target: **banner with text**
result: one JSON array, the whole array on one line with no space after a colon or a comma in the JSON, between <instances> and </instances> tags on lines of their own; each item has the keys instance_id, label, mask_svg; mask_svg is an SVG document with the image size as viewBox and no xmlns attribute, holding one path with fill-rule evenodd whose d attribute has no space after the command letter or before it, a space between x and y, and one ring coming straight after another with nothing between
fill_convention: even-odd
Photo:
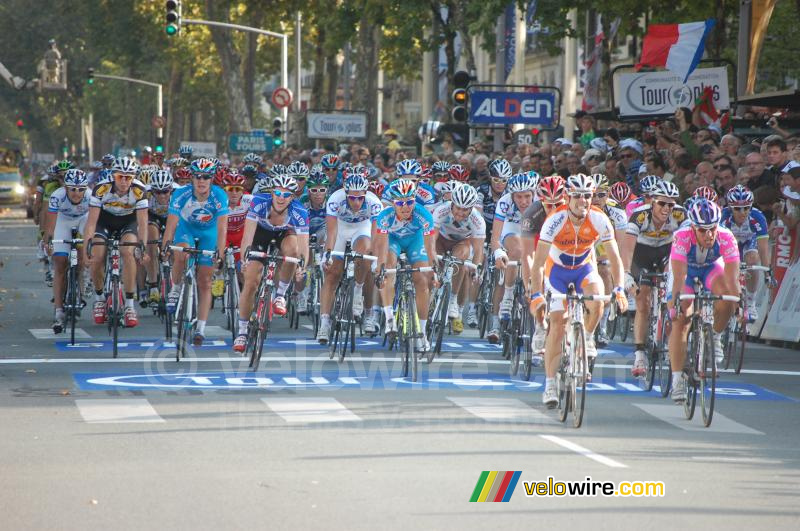
<instances>
[{"instance_id":1,"label":"banner with text","mask_svg":"<svg viewBox=\"0 0 800 531\"><path fill-rule=\"evenodd\" d=\"M469 104L470 108L470 125L502 125L519 124L538 125L544 127L555 127L557 123L557 111L556 94L551 92L518 92L475 90L470 90Z\"/></svg>"},{"instance_id":2,"label":"banner with text","mask_svg":"<svg viewBox=\"0 0 800 531\"><path fill-rule=\"evenodd\" d=\"M307 137L317 139L363 139L367 137L367 117L366 113L329 113L313 112L309 111L307 114Z\"/></svg>"}]
</instances>

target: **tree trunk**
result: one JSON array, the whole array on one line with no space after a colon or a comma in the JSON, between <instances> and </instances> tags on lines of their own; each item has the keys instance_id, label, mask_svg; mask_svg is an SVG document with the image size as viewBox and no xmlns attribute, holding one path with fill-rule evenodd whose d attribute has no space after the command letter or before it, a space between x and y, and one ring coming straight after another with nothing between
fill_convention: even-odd
<instances>
[{"instance_id":1,"label":"tree trunk","mask_svg":"<svg viewBox=\"0 0 800 531\"><path fill-rule=\"evenodd\" d=\"M356 76L357 80L353 89L353 109L367 111L367 128L368 134L367 143L372 146L375 142L376 134L375 121L377 117L377 75L378 69L379 27L372 23L366 9L364 9L359 24L356 64Z\"/></svg>"},{"instance_id":2,"label":"tree trunk","mask_svg":"<svg viewBox=\"0 0 800 531\"><path fill-rule=\"evenodd\" d=\"M183 72L178 62L172 61L170 78L167 90L167 106L165 135L164 144L166 153L177 151L183 132L183 111L179 103L182 90Z\"/></svg>"},{"instance_id":3,"label":"tree trunk","mask_svg":"<svg viewBox=\"0 0 800 531\"><path fill-rule=\"evenodd\" d=\"M250 131L252 128L247 106L243 80L240 69L242 61L240 56L235 47L229 30L212 27L209 28L221 62L223 73L223 82L229 106L229 120L231 131ZM219 20L219 15L215 13L213 0L206 0L206 10L210 19ZM229 13L225 12L222 19L227 22Z\"/></svg>"},{"instance_id":4,"label":"tree trunk","mask_svg":"<svg viewBox=\"0 0 800 531\"><path fill-rule=\"evenodd\" d=\"M340 75L340 67L337 62L336 57L337 53L331 53L325 57L325 78L327 94L323 104L323 108L330 109L336 109L337 105L338 87Z\"/></svg>"},{"instance_id":5,"label":"tree trunk","mask_svg":"<svg viewBox=\"0 0 800 531\"><path fill-rule=\"evenodd\" d=\"M471 74L476 73L476 67L475 56L472 47L472 38L470 34L469 27L464 12L466 6L460 3L455 3L451 8L451 13L452 23L457 32L461 35L463 49L466 54L467 71Z\"/></svg>"}]
</instances>

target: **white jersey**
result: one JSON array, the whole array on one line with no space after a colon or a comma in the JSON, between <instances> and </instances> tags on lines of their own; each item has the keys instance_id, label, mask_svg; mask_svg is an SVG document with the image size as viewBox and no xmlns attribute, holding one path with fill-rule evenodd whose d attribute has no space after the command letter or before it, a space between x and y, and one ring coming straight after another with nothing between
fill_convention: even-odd
<instances>
[{"instance_id":1,"label":"white jersey","mask_svg":"<svg viewBox=\"0 0 800 531\"><path fill-rule=\"evenodd\" d=\"M624 210L606 203L603 210L611 221L615 231L625 231L629 223Z\"/></svg>"},{"instance_id":2,"label":"white jersey","mask_svg":"<svg viewBox=\"0 0 800 531\"><path fill-rule=\"evenodd\" d=\"M246 217L253 199L253 196L249 194L243 194L239 204L235 206L229 205L227 232L230 233L235 233L243 231Z\"/></svg>"},{"instance_id":3,"label":"white jersey","mask_svg":"<svg viewBox=\"0 0 800 531\"><path fill-rule=\"evenodd\" d=\"M74 205L68 198L66 188L63 187L56 190L50 195L48 209L49 212L57 213L58 218L64 218L70 220L76 220L85 216L88 212L92 195L92 191L87 188L80 202Z\"/></svg>"},{"instance_id":4,"label":"white jersey","mask_svg":"<svg viewBox=\"0 0 800 531\"><path fill-rule=\"evenodd\" d=\"M522 219L522 213L513 201L511 193L505 193L499 200L496 206L494 219L502 221L506 223L520 224Z\"/></svg>"},{"instance_id":5,"label":"white jersey","mask_svg":"<svg viewBox=\"0 0 800 531\"><path fill-rule=\"evenodd\" d=\"M434 224L436 229L441 236L452 241L461 241L470 238L479 238L484 239L486 236L486 225L482 215L474 206L465 220L461 222L456 221L453 217L450 200L439 204L433 212Z\"/></svg>"},{"instance_id":6,"label":"white jersey","mask_svg":"<svg viewBox=\"0 0 800 531\"><path fill-rule=\"evenodd\" d=\"M344 189L339 189L330 196L327 201L326 215L331 216L342 222L353 224L370 221L380 213L383 208L383 206L379 198L371 192L367 190L365 200L361 202L361 208L355 212L351 209L347 199L347 194Z\"/></svg>"}]
</instances>

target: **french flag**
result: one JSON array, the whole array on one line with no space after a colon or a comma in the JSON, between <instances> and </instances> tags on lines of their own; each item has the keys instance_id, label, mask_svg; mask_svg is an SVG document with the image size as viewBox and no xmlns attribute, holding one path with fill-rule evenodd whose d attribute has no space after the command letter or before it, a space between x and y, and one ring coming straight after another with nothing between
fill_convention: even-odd
<instances>
[{"instance_id":1,"label":"french flag","mask_svg":"<svg viewBox=\"0 0 800 531\"><path fill-rule=\"evenodd\" d=\"M640 61L636 66L636 71L645 66L654 67L663 67L679 75L685 84L703 56L706 37L715 24L714 18L704 21L679 24L658 24L650 25L643 41L643 48Z\"/></svg>"}]
</instances>

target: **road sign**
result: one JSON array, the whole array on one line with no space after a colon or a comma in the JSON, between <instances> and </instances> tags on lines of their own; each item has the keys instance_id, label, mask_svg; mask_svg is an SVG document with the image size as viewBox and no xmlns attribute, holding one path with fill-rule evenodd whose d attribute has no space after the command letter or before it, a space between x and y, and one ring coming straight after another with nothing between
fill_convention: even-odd
<instances>
[{"instance_id":1,"label":"road sign","mask_svg":"<svg viewBox=\"0 0 800 531\"><path fill-rule=\"evenodd\" d=\"M470 125L495 125L526 124L553 127L557 122L557 114L556 95L551 92L520 92L473 90L470 94Z\"/></svg>"},{"instance_id":2,"label":"road sign","mask_svg":"<svg viewBox=\"0 0 800 531\"><path fill-rule=\"evenodd\" d=\"M273 147L272 136L264 134L261 132L252 131L249 133L234 133L229 136L229 150L232 152L244 153L253 152L271 152Z\"/></svg>"},{"instance_id":3,"label":"road sign","mask_svg":"<svg viewBox=\"0 0 800 531\"><path fill-rule=\"evenodd\" d=\"M513 143L517 145L528 145L534 143L534 136L530 129L520 129L514 133Z\"/></svg>"},{"instance_id":4,"label":"road sign","mask_svg":"<svg viewBox=\"0 0 800 531\"><path fill-rule=\"evenodd\" d=\"M151 123L152 127L157 129L165 127L166 123L166 121L165 117L156 115L152 117Z\"/></svg>"},{"instance_id":5,"label":"road sign","mask_svg":"<svg viewBox=\"0 0 800 531\"><path fill-rule=\"evenodd\" d=\"M366 113L329 113L313 112L309 111L307 114L307 136L314 139L318 138L329 139L361 139L367 137L367 117Z\"/></svg>"},{"instance_id":6,"label":"road sign","mask_svg":"<svg viewBox=\"0 0 800 531\"><path fill-rule=\"evenodd\" d=\"M285 87L278 87L272 92L271 100L274 105L279 108L289 107L292 103L293 99L292 91Z\"/></svg>"}]
</instances>

